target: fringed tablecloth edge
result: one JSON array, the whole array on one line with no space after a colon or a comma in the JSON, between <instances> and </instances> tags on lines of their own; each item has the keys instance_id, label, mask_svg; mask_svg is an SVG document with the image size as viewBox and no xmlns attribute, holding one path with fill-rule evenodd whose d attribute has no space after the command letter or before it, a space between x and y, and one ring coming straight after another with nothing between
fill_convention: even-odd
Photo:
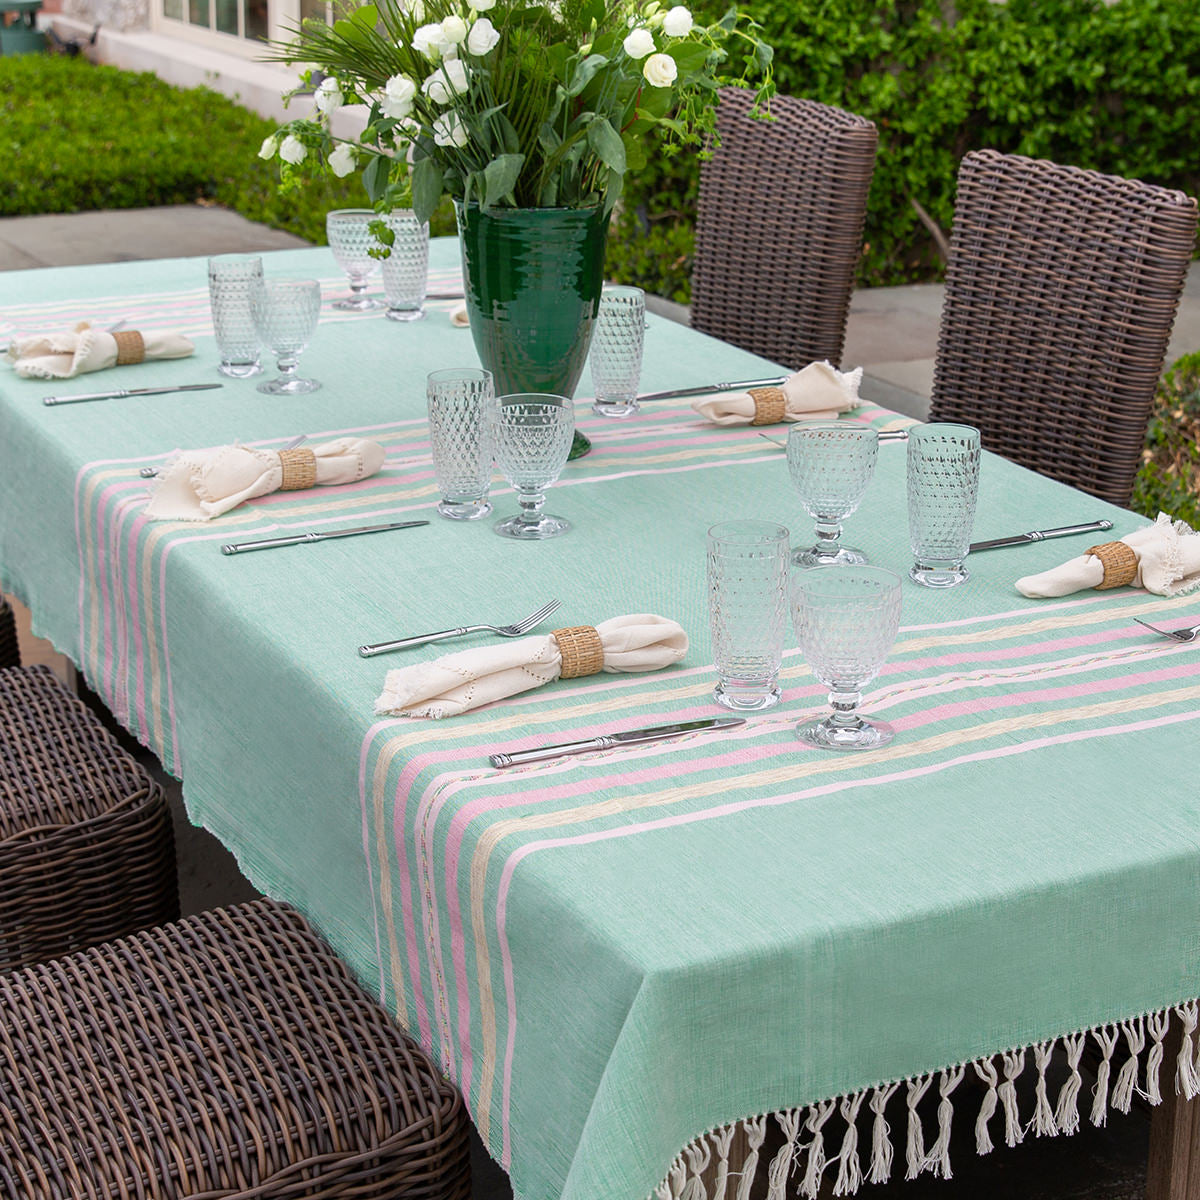
<instances>
[{"instance_id":1,"label":"fringed tablecloth edge","mask_svg":"<svg viewBox=\"0 0 1200 1200\"><path fill-rule=\"evenodd\" d=\"M772 1113L759 1114L707 1131L685 1146L647 1200L748 1200L770 1120L774 1118L784 1133L784 1144L769 1164L767 1200L786 1200L790 1176L799 1175L796 1196L816 1200L825 1170L837 1166L833 1195L853 1195L864 1180L880 1184L890 1179L896 1151L884 1108L900 1088L906 1088L907 1126L904 1150L906 1180L928 1171L941 1178L951 1179L950 1137L954 1111L951 1095L971 1068L986 1087L975 1123L976 1149L981 1156L994 1149L989 1124L998 1107L1003 1111L1005 1144L1015 1146L1031 1131L1038 1136L1072 1135L1081 1127L1079 1100L1082 1083L1080 1063L1088 1038L1093 1039L1101 1054L1089 1117L1093 1125L1104 1126L1109 1108L1128 1114L1136 1092L1154 1106L1163 1102L1159 1077L1164 1057L1163 1045L1173 1012L1181 1022L1181 1041L1175 1064L1175 1093L1187 1100L1200 1096L1200 1047L1196 1038L1200 999L1191 999L1162 1009L910 1077L878 1083L849 1094ZM1024 1123L1019 1112L1016 1083L1030 1061L1037 1072L1034 1114ZM1054 1050L1064 1048L1070 1073L1052 1107L1045 1074ZM917 1105L932 1086L939 1095L936 1138L928 1150ZM856 1119L865 1101L873 1116L869 1160L864 1168L859 1151ZM831 1159L826 1155L826 1125L837 1110L842 1134L841 1148ZM734 1135L740 1130L745 1136L746 1153L739 1168L729 1162ZM1138 1088L1139 1056L1149 1035L1144 1088ZM1113 1057L1123 1039L1126 1055L1113 1077ZM701 1178L711 1165L713 1184L711 1196Z\"/></svg>"}]
</instances>

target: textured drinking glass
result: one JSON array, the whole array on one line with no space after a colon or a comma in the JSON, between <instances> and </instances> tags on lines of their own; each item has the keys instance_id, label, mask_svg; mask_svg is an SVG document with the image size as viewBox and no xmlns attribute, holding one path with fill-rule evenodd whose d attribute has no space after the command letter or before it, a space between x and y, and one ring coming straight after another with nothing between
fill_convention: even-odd
<instances>
[{"instance_id":1,"label":"textured drinking glass","mask_svg":"<svg viewBox=\"0 0 1200 1200\"><path fill-rule=\"evenodd\" d=\"M327 239L338 265L349 277L351 296L332 302L332 308L362 312L383 308L383 302L365 295L369 276L379 267L380 260L369 253L382 248L370 230L370 223L378 218L371 209L341 209L328 212L326 219Z\"/></svg>"},{"instance_id":2,"label":"textured drinking glass","mask_svg":"<svg viewBox=\"0 0 1200 1200\"><path fill-rule=\"evenodd\" d=\"M395 210L387 216L386 223L395 236L389 257L383 260L382 269L383 284L387 303L386 318L397 321L411 321L423 318L426 293L429 237L428 225L418 221L411 210Z\"/></svg>"},{"instance_id":3,"label":"textured drinking glass","mask_svg":"<svg viewBox=\"0 0 1200 1200\"><path fill-rule=\"evenodd\" d=\"M592 410L602 416L622 418L634 415L638 410L637 394L639 388L646 322L644 292L641 288L626 286L610 286L603 289L590 350L590 364L595 396Z\"/></svg>"},{"instance_id":4,"label":"textured drinking glass","mask_svg":"<svg viewBox=\"0 0 1200 1200\"><path fill-rule=\"evenodd\" d=\"M568 397L539 393L517 393L498 397L489 408L496 465L518 494L520 514L498 522L493 529L502 536L520 539L543 539L560 535L571 528L568 520L542 513L545 489L557 479L566 464L574 433L574 413L572 401Z\"/></svg>"},{"instance_id":5,"label":"textured drinking glass","mask_svg":"<svg viewBox=\"0 0 1200 1200\"><path fill-rule=\"evenodd\" d=\"M261 343L255 326L252 308L253 296L264 280L261 256L229 254L208 258L208 280L213 327L220 359L218 370L224 375L236 378L246 378L263 373L260 361Z\"/></svg>"},{"instance_id":6,"label":"textured drinking glass","mask_svg":"<svg viewBox=\"0 0 1200 1200\"><path fill-rule=\"evenodd\" d=\"M810 549L797 549L791 558L794 564L805 566L862 563L868 561L863 551L841 545L841 521L856 510L873 475L877 456L878 438L876 431L850 422L826 421L795 424L790 428L787 444L787 459L792 480L804 509L816 522L817 544Z\"/></svg>"},{"instance_id":7,"label":"textured drinking glass","mask_svg":"<svg viewBox=\"0 0 1200 1200\"><path fill-rule=\"evenodd\" d=\"M869 750L889 743L895 734L890 724L866 720L857 713L862 689L878 675L894 642L899 627L902 583L899 576L882 568L861 564L810 568L794 572L791 589L793 622L802 652L817 679L829 689L830 716L801 723L796 727L797 738L816 749Z\"/></svg>"},{"instance_id":8,"label":"textured drinking glass","mask_svg":"<svg viewBox=\"0 0 1200 1200\"><path fill-rule=\"evenodd\" d=\"M787 603L789 532L785 527L762 521L731 521L714 525L707 533L707 578L711 637L718 682L713 694L717 703L734 710L757 710L777 704L781 693L778 680L782 659Z\"/></svg>"},{"instance_id":9,"label":"textured drinking glass","mask_svg":"<svg viewBox=\"0 0 1200 1200\"><path fill-rule=\"evenodd\" d=\"M951 423L931 423L911 428L907 448L907 485L910 540L915 562L908 575L916 582L926 587L950 587L965 582L970 576L964 564L969 548L977 500L980 462L980 433L970 426Z\"/></svg>"},{"instance_id":10,"label":"textured drinking glass","mask_svg":"<svg viewBox=\"0 0 1200 1200\"><path fill-rule=\"evenodd\" d=\"M320 381L300 378L296 373L299 356L308 345L316 328L321 306L320 284L315 280L265 280L257 292L252 305L256 327L264 346L276 355L279 377L259 383L256 390L267 394L280 395L308 394L321 388Z\"/></svg>"},{"instance_id":11,"label":"textured drinking glass","mask_svg":"<svg viewBox=\"0 0 1200 1200\"><path fill-rule=\"evenodd\" d=\"M439 515L456 520L473 520L487 515L493 508L487 498L492 474L492 432L487 413L494 397L492 373L478 368L437 370L426 377L429 427L435 475L442 498L436 507Z\"/></svg>"}]
</instances>

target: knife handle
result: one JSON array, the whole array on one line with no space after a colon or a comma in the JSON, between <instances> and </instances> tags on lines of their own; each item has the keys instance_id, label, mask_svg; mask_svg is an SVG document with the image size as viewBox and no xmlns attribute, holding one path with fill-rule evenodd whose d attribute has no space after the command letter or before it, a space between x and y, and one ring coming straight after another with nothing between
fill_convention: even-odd
<instances>
[{"instance_id":1,"label":"knife handle","mask_svg":"<svg viewBox=\"0 0 1200 1200\"><path fill-rule=\"evenodd\" d=\"M286 536L272 539L222 545L221 550L223 554L228 555L293 545L320 540L322 535L310 533Z\"/></svg>"},{"instance_id":2,"label":"knife handle","mask_svg":"<svg viewBox=\"0 0 1200 1200\"><path fill-rule=\"evenodd\" d=\"M489 763L495 768L504 768L553 759L564 756L584 753L595 750L605 749L617 744L610 736L603 735L582 741L555 745L534 749L497 753L489 756Z\"/></svg>"},{"instance_id":3,"label":"knife handle","mask_svg":"<svg viewBox=\"0 0 1200 1200\"><path fill-rule=\"evenodd\" d=\"M1050 538L1066 536L1084 532L1105 531L1113 529L1113 523L1106 519L1087 523L1050 529L1043 531L1033 531L1028 535L1031 540L1038 541Z\"/></svg>"},{"instance_id":4,"label":"knife handle","mask_svg":"<svg viewBox=\"0 0 1200 1200\"><path fill-rule=\"evenodd\" d=\"M43 403L48 406L124 397L129 395L128 390L121 390L93 393L84 393L73 395L43 397Z\"/></svg>"}]
</instances>

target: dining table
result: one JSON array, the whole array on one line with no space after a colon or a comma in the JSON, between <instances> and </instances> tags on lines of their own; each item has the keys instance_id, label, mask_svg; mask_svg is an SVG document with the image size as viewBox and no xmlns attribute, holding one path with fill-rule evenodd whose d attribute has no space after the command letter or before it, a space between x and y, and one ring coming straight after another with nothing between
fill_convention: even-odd
<instances>
[{"instance_id":1,"label":"dining table","mask_svg":"<svg viewBox=\"0 0 1200 1200\"><path fill-rule=\"evenodd\" d=\"M1200 599L1123 587L1028 599L1013 584L1150 521L984 451L973 534L977 540L1107 518L1113 532L970 554L966 584L935 591L904 579L900 633L862 708L895 727L893 743L869 753L818 752L796 740L796 723L826 709L826 695L789 632L779 702L733 728L498 769L492 753L717 716L705 570L705 531L719 521L753 518L787 525L795 547L814 540L772 428L716 427L679 397L650 402L625 421L593 415L586 372L575 400L576 426L592 444L548 490L547 507L573 527L550 541L498 538L491 522L439 518L426 414L426 373L479 363L470 334L438 299L413 323L329 307L348 287L326 247L263 254L267 278L319 278L326 303L298 370L323 384L314 394L280 398L218 373L203 257L11 272L0 275L0 338L91 323L186 335L196 352L65 380L22 379L0 362L0 584L31 608L33 629L71 659L112 714L180 780L188 817L223 841L256 888L299 909L462 1094L481 1139L522 1200L747 1200L757 1170L771 1200L950 1170L950 1129L965 1122L981 1152L1103 1121L1141 1096L1191 1118L1200 1085L1196 1038L1200 978L1200 650L1143 628L1200 619ZM684 659L664 670L563 679L436 721L375 713L388 671L488 642L488 634L364 659L359 646L468 624L513 622L554 598L561 607L535 634L641 613L677 621L689 639ZM383 469L360 482L261 495L209 521L151 520L144 468L164 469L178 452L237 443L276 450L302 434L310 445L355 436L383 446ZM780 366L652 314L640 382L647 393L782 374ZM900 440L880 442L875 474L844 538L903 577L912 564L906 520L906 447ZM229 556L226 543L424 518L426 526ZM198 383L220 388L47 406L47 394ZM457 242L437 237L430 246L430 290L462 286ZM845 418L885 431L913 422L865 401ZM494 519L516 512L515 493L495 476Z\"/></svg>"}]
</instances>

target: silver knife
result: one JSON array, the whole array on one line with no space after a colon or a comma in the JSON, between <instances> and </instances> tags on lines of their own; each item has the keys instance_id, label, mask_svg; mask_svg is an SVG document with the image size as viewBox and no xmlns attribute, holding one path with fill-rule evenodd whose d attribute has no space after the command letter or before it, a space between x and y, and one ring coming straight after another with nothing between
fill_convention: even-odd
<instances>
[{"instance_id":1,"label":"silver knife","mask_svg":"<svg viewBox=\"0 0 1200 1200\"><path fill-rule=\"evenodd\" d=\"M44 405L56 405L136 396L205 390L224 387L222 383L204 383L192 385L181 385L146 388L122 389L103 392L83 393L72 395L43 397Z\"/></svg>"},{"instance_id":2,"label":"silver knife","mask_svg":"<svg viewBox=\"0 0 1200 1200\"><path fill-rule=\"evenodd\" d=\"M237 543L225 544L221 546L222 553L228 555L246 552L354 536L386 531L406 529L431 524L427 519L325 531L309 531L302 534Z\"/></svg>"},{"instance_id":3,"label":"silver knife","mask_svg":"<svg viewBox=\"0 0 1200 1200\"><path fill-rule=\"evenodd\" d=\"M650 727L613 734L602 735L586 740L552 745L532 749L497 753L489 756L489 763L495 768L503 768L625 745L645 744L672 738L696 731L730 729L746 724L745 718L722 717L668 725Z\"/></svg>"},{"instance_id":4,"label":"silver knife","mask_svg":"<svg viewBox=\"0 0 1200 1200\"><path fill-rule=\"evenodd\" d=\"M751 388L783 385L788 376L708 384L638 395L637 401L653 401L671 398L681 398L733 391L745 391Z\"/></svg>"},{"instance_id":5,"label":"silver knife","mask_svg":"<svg viewBox=\"0 0 1200 1200\"><path fill-rule=\"evenodd\" d=\"M1112 530L1113 523L1105 519L1093 522L1049 529L1031 531L1018 535L973 543L968 547L971 553L998 548L1039 542L1043 540L1089 532Z\"/></svg>"}]
</instances>

